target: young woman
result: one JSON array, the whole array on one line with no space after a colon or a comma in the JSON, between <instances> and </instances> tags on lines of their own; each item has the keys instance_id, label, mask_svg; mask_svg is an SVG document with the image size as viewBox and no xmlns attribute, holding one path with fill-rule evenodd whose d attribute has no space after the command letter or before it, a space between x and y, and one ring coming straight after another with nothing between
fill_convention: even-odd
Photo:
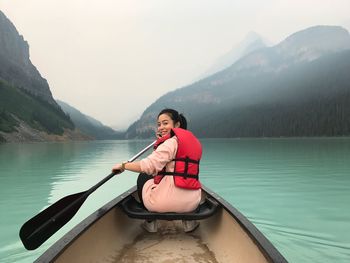
<instances>
[{"instance_id":1,"label":"young woman","mask_svg":"<svg viewBox=\"0 0 350 263\"><path fill-rule=\"evenodd\" d=\"M196 137L190 132L186 130L187 126L187 121L183 115L172 109L164 109L159 113L157 121L158 126L157 131L158 139L155 145L155 149L152 154L139 161L131 162L124 162L113 167L112 171L127 170L141 173L138 178L137 184L139 196L141 201L148 210L154 212L190 212L195 210L199 205L201 198L201 185L198 178L199 170L199 163L202 153L202 148L200 143ZM188 221L184 221L184 228L186 232L191 231L198 226L198 222ZM156 221L151 222L145 222L144 227L151 232L156 232Z\"/></svg>"}]
</instances>

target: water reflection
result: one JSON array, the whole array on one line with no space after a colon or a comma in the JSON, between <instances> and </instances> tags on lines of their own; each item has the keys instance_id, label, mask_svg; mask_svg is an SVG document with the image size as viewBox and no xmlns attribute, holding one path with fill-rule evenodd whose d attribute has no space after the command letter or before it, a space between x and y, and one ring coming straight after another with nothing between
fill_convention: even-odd
<instances>
[{"instance_id":1,"label":"water reflection","mask_svg":"<svg viewBox=\"0 0 350 263\"><path fill-rule=\"evenodd\" d=\"M350 138L321 139L222 139L202 140L204 150L200 175L203 183L222 196L252 221L273 243L290 262L350 262L350 238L348 234L350 227L350 212L348 208L350 184ZM138 141L107 141L64 143L8 144L0 145L0 223L2 240L0 238L0 259L4 262L31 262L36 258L56 240L81 220L115 197L135 184L137 173L126 172L113 178L89 196L73 219L52 238L42 245L38 250L31 252L25 251L18 237L19 228L24 222L46 206L69 194L85 191L108 175L113 164L129 159L151 142L146 140Z\"/></svg>"},{"instance_id":2,"label":"water reflection","mask_svg":"<svg viewBox=\"0 0 350 263\"><path fill-rule=\"evenodd\" d=\"M111 171L112 166L116 163L127 160L145 147L148 143L148 141L134 141L130 142L126 141L100 141L96 142L81 143L79 146L79 155L66 164L65 169L60 171L53 179L50 195L50 203L51 203L68 194L87 190L108 175ZM119 181L126 176L120 174L107 183L114 186L114 181L118 181L118 184L122 184ZM115 186L111 187L106 186L107 189L115 188L119 188ZM115 190L111 190L112 194Z\"/></svg>"},{"instance_id":3,"label":"water reflection","mask_svg":"<svg viewBox=\"0 0 350 263\"><path fill-rule=\"evenodd\" d=\"M32 252L25 251L18 237L18 231L22 224L41 210L65 196L74 193L87 190L108 175L113 164L128 159L147 145L149 141L137 141L130 143L126 141L98 141L94 142L49 143L17 144L0 144L0 221L1 227L0 252L0 258L6 262L31 262L50 245L83 218L93 212L98 208L135 184L136 180L136 174L126 173L113 178L90 196L81 209L76 215L71 222L50 239L41 247L37 250Z\"/></svg>"},{"instance_id":4,"label":"water reflection","mask_svg":"<svg viewBox=\"0 0 350 263\"><path fill-rule=\"evenodd\" d=\"M207 147L201 169L202 180L240 210L244 214L283 252L287 259L299 259L294 262L336 262L350 262L350 239L345 229L350 229L350 211L347 206L350 201L350 142L349 138L323 138L299 139L252 139L208 140L203 144Z\"/></svg>"},{"instance_id":5,"label":"water reflection","mask_svg":"<svg viewBox=\"0 0 350 263\"><path fill-rule=\"evenodd\" d=\"M67 150L76 152L75 156L65 163L63 169L57 171L53 174L49 199L49 203L52 203L61 198L69 194L87 190L96 182L98 182L103 176L108 174L111 166L111 159L115 158L116 159L121 158L120 153L128 154L129 150L128 144L122 141L110 142L102 141L104 142L86 142L74 143L74 149Z\"/></svg>"},{"instance_id":6,"label":"water reflection","mask_svg":"<svg viewBox=\"0 0 350 263\"><path fill-rule=\"evenodd\" d=\"M54 143L37 143L33 144L6 144L0 145L0 182L0 208L1 212L0 217L1 226L6 226L1 232L0 246L1 250L2 259L8 262L19 262L23 258L27 258L24 262L28 262L28 255L36 252L26 252L18 238L18 232L21 225L48 204L48 197L51 190L51 186L54 181L55 173L59 173L70 160L74 158L75 151L68 149L73 145Z\"/></svg>"}]
</instances>

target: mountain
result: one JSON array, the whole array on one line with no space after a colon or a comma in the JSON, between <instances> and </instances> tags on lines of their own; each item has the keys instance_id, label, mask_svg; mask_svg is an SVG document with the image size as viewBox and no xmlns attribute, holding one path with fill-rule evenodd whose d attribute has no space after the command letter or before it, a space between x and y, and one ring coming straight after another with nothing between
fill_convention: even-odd
<instances>
[{"instance_id":1,"label":"mountain","mask_svg":"<svg viewBox=\"0 0 350 263\"><path fill-rule=\"evenodd\" d=\"M36 67L31 62L29 56L29 45L18 32L10 20L0 11L0 78L12 85L25 90L34 95L56 106L57 105L53 98L47 82L40 74Z\"/></svg>"},{"instance_id":2,"label":"mountain","mask_svg":"<svg viewBox=\"0 0 350 263\"><path fill-rule=\"evenodd\" d=\"M228 68L186 87L167 93L147 108L139 120L132 124L127 131L126 138L142 138L154 136L155 117L161 109L167 107L178 109L188 117L190 130L201 137L245 137L286 136L338 136L350 134L350 121L346 117L350 112L350 76L349 72L350 64L350 36L348 31L341 27L333 26L316 26L294 33L277 45L256 50L241 58Z\"/></svg>"},{"instance_id":3,"label":"mountain","mask_svg":"<svg viewBox=\"0 0 350 263\"><path fill-rule=\"evenodd\" d=\"M89 137L76 130L72 121L62 110L53 98L47 82L31 62L29 56L29 45L18 32L15 27L0 10L0 142L5 141L40 141L89 139Z\"/></svg>"},{"instance_id":4,"label":"mountain","mask_svg":"<svg viewBox=\"0 0 350 263\"><path fill-rule=\"evenodd\" d=\"M85 140L90 138L75 129L74 125L70 119L61 109L42 99L37 97L23 89L20 89L0 79L0 142L48 141L77 140Z\"/></svg>"},{"instance_id":5,"label":"mountain","mask_svg":"<svg viewBox=\"0 0 350 263\"><path fill-rule=\"evenodd\" d=\"M227 53L217 59L214 63L200 78L201 79L207 77L216 73L234 64L237 60L254 51L258 50L267 46L267 41L265 40L259 35L254 31L248 33L244 40L235 46Z\"/></svg>"},{"instance_id":6,"label":"mountain","mask_svg":"<svg viewBox=\"0 0 350 263\"><path fill-rule=\"evenodd\" d=\"M124 133L116 131L109 127L104 125L99 121L93 118L82 113L78 110L63 101L57 100L57 102L61 107L65 113L69 115L76 127L85 134L86 134L94 138L99 140L108 139L121 139L124 137Z\"/></svg>"}]
</instances>

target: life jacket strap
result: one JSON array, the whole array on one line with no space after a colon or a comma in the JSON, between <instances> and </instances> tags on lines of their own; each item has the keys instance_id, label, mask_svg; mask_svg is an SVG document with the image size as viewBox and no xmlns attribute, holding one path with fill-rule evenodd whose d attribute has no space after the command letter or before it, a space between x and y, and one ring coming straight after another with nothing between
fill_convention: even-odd
<instances>
[{"instance_id":1,"label":"life jacket strap","mask_svg":"<svg viewBox=\"0 0 350 263\"><path fill-rule=\"evenodd\" d=\"M158 173L158 175L163 176L178 176L186 178L193 178L198 180L198 175L194 174L183 173L173 172L164 172L162 171Z\"/></svg>"},{"instance_id":2,"label":"life jacket strap","mask_svg":"<svg viewBox=\"0 0 350 263\"><path fill-rule=\"evenodd\" d=\"M198 180L198 173L196 174L189 174L188 171L188 167L189 163L193 163L199 165L199 160L190 159L187 155L185 158L176 158L171 161L180 162L184 162L185 164L184 171L183 173L175 172L167 172L166 173L165 168L160 172L157 174L162 176L167 175L180 176L185 178L193 178Z\"/></svg>"},{"instance_id":3,"label":"life jacket strap","mask_svg":"<svg viewBox=\"0 0 350 263\"><path fill-rule=\"evenodd\" d=\"M171 161L179 161L187 163L193 163L198 164L201 162L198 160L191 159L187 157L185 158L176 158Z\"/></svg>"}]
</instances>

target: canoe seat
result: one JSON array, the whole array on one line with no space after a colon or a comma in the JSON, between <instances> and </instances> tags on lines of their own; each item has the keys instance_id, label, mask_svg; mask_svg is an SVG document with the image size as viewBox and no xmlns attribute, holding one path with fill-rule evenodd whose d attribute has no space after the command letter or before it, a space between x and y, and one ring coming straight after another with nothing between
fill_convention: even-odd
<instances>
[{"instance_id":1,"label":"canoe seat","mask_svg":"<svg viewBox=\"0 0 350 263\"><path fill-rule=\"evenodd\" d=\"M194 212L180 213L170 212L164 213L150 212L131 195L123 200L120 205L124 212L131 218L153 220L157 219L162 220L198 220L207 218L213 215L217 211L219 204L213 199L207 196L202 203L198 207Z\"/></svg>"}]
</instances>

